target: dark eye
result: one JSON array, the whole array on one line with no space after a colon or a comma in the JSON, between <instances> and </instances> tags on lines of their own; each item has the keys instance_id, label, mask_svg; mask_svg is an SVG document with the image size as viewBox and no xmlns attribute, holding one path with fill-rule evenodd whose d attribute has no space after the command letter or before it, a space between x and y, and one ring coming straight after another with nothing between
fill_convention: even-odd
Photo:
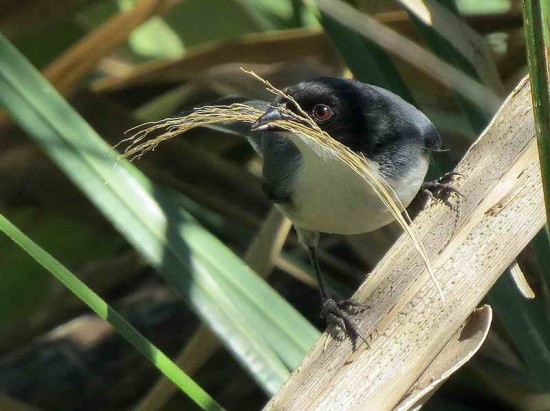
<instances>
[{"instance_id":1,"label":"dark eye","mask_svg":"<svg viewBox=\"0 0 550 411\"><path fill-rule=\"evenodd\" d=\"M315 120L321 121L325 121L331 118L333 114L333 113L332 109L328 106L324 104L318 104L313 108L312 113L313 116Z\"/></svg>"}]
</instances>

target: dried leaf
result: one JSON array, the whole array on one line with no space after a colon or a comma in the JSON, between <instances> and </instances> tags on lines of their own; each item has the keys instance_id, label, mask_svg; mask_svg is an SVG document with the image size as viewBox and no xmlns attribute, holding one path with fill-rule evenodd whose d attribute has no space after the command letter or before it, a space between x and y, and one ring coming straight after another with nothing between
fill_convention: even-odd
<instances>
[{"instance_id":1,"label":"dried leaf","mask_svg":"<svg viewBox=\"0 0 550 411\"><path fill-rule=\"evenodd\" d=\"M422 374L404 397L401 403L396 406L395 411L418 410L433 394L438 387L455 372L471 359L475 353L479 350L485 340L489 331L492 319L492 311L490 305L484 305L483 307L476 309L459 329L453 335L445 346L431 364Z\"/></svg>"}]
</instances>

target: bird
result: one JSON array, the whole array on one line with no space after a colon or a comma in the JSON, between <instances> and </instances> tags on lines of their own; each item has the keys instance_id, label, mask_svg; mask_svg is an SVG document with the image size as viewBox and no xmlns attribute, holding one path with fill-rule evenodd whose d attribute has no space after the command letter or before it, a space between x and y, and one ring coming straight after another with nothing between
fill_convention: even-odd
<instances>
[{"instance_id":1,"label":"bird","mask_svg":"<svg viewBox=\"0 0 550 411\"><path fill-rule=\"evenodd\" d=\"M359 338L364 340L352 316L362 309L362 305L351 299L337 300L328 294L317 256L320 233L351 235L371 232L392 222L394 218L370 185L332 152L315 142L278 127L275 121L283 119L296 121L296 117L288 115L288 110L299 116L307 115L327 134L357 154L366 157L397 195L406 208L418 193L425 190L438 194L453 192L460 194L450 183L455 174L451 173L436 181L423 185L432 152L441 150L442 140L436 128L424 113L391 91L352 79L333 77L320 77L287 87L273 101L247 100L243 102L264 112L248 129L243 125L233 126L232 131L246 135L254 149L263 157L263 191L276 208L292 221L300 242L307 251L319 288L321 300L321 316L341 334L350 339L355 350Z\"/></svg>"}]
</instances>

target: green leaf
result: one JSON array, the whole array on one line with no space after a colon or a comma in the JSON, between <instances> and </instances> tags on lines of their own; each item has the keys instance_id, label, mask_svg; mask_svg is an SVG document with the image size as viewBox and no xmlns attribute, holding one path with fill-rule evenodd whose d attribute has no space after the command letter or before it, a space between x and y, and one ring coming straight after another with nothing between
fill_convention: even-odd
<instances>
[{"instance_id":1,"label":"green leaf","mask_svg":"<svg viewBox=\"0 0 550 411\"><path fill-rule=\"evenodd\" d=\"M550 221L550 59L549 55L550 49L550 4L543 0L523 0L523 10L525 25L525 35L527 46L532 99L536 133L538 144L539 156L546 208L547 221Z\"/></svg>"},{"instance_id":2,"label":"green leaf","mask_svg":"<svg viewBox=\"0 0 550 411\"><path fill-rule=\"evenodd\" d=\"M488 300L493 306L498 317L503 323L520 354L536 377L539 383L547 389L550 389L550 321L548 317L545 302L536 299L528 301L520 294L514 284L508 269L493 287L488 295Z\"/></svg>"},{"instance_id":3,"label":"green leaf","mask_svg":"<svg viewBox=\"0 0 550 411\"><path fill-rule=\"evenodd\" d=\"M455 49L451 43L444 38L432 27L425 24L419 19L410 13L409 13L414 24L428 46L437 56L458 68L473 78L479 79L475 68ZM467 119L479 135L489 122L492 117L485 112L481 111L473 104L455 91L451 90ZM452 0L439 0L441 4L455 14L457 13L456 8Z\"/></svg>"},{"instance_id":4,"label":"green leaf","mask_svg":"<svg viewBox=\"0 0 550 411\"><path fill-rule=\"evenodd\" d=\"M180 196L153 183L126 161L116 163L118 156L7 41L0 35L0 99L18 123L44 150L147 261L189 302L191 306L268 392L276 391L289 374L289 368L295 368L320 333L219 241L198 224L187 212L179 207Z\"/></svg>"},{"instance_id":5,"label":"green leaf","mask_svg":"<svg viewBox=\"0 0 550 411\"><path fill-rule=\"evenodd\" d=\"M2 215L0 215L0 230L3 232L67 287L87 305L100 317L106 320L125 338L171 380L175 384L204 410L220 410L224 409L162 352L142 335L121 316L96 294L58 261L35 243Z\"/></svg>"}]
</instances>

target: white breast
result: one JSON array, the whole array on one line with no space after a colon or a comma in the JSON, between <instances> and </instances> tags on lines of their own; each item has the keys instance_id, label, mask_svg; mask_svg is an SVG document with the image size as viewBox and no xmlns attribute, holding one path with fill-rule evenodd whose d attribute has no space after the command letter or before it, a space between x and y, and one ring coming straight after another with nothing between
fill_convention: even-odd
<instances>
[{"instance_id":1,"label":"white breast","mask_svg":"<svg viewBox=\"0 0 550 411\"><path fill-rule=\"evenodd\" d=\"M393 217L366 181L333 154L310 140L292 136L291 138L300 150L303 160L301 172L296 176L294 193L291 203L278 205L279 209L292 220L295 225L306 230L343 234L357 234L372 231L393 221ZM423 155L405 177L395 181L388 181L405 206L410 203L420 188L428 167L428 160Z\"/></svg>"}]
</instances>

